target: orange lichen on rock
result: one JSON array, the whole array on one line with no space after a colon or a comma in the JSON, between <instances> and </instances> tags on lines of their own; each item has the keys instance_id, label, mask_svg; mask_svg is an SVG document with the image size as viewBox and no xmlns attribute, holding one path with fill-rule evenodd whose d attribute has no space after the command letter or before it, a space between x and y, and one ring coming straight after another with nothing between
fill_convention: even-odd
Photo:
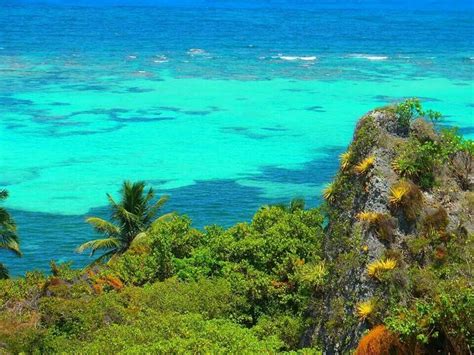
<instances>
[{"instance_id":1,"label":"orange lichen on rock","mask_svg":"<svg viewBox=\"0 0 474 355\"><path fill-rule=\"evenodd\" d=\"M401 354L400 347L397 337L392 333L383 325L378 325L371 330L364 336L361 339L356 350L355 355L382 355L394 353L395 354Z\"/></svg>"}]
</instances>

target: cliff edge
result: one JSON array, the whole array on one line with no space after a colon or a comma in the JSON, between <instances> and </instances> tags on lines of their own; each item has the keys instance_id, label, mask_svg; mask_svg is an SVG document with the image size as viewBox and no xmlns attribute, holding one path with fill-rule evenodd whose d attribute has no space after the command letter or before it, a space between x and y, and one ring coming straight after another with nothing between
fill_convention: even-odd
<instances>
[{"instance_id":1,"label":"cliff edge","mask_svg":"<svg viewBox=\"0 0 474 355\"><path fill-rule=\"evenodd\" d=\"M341 167L334 180L325 190L327 225L324 243L324 254L329 267L328 287L315 297L311 311L315 324L307 333L303 341L304 345L317 344L328 354L345 353L357 348L359 353L367 353L368 348L404 353L440 351L455 353L469 353L473 327L455 328L463 322L455 317L473 317L457 309L455 314L450 314L443 302L457 304L452 296L459 287L459 307L472 303L472 274L469 265L473 259L472 236L474 230L473 155L473 142L463 139L452 130L436 131L433 125L441 117L433 111L424 112L417 100L408 100L403 104L374 110L365 115L358 123L353 139L346 153L341 154Z\"/></svg>"}]
</instances>

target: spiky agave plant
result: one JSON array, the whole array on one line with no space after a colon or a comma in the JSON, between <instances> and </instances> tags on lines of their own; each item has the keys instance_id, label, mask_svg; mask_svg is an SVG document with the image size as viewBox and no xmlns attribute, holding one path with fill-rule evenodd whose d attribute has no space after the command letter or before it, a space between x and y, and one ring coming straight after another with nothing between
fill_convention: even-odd
<instances>
[{"instance_id":1,"label":"spiky agave plant","mask_svg":"<svg viewBox=\"0 0 474 355\"><path fill-rule=\"evenodd\" d=\"M369 276L375 278L379 279L381 274L386 271L388 271L392 270L397 266L397 262L396 260L391 258L388 258L384 260L377 260L369 264L367 270Z\"/></svg>"},{"instance_id":2,"label":"spiky agave plant","mask_svg":"<svg viewBox=\"0 0 474 355\"><path fill-rule=\"evenodd\" d=\"M407 181L403 180L397 183L393 186L391 187L390 191L389 202L393 205L397 205L401 204L404 198L409 194L410 190L410 185Z\"/></svg>"},{"instance_id":3,"label":"spiky agave plant","mask_svg":"<svg viewBox=\"0 0 474 355\"><path fill-rule=\"evenodd\" d=\"M354 169L357 174L363 174L367 173L370 168L372 168L375 162L375 158L374 156L371 156L367 157L355 166Z\"/></svg>"},{"instance_id":4,"label":"spiky agave plant","mask_svg":"<svg viewBox=\"0 0 474 355\"><path fill-rule=\"evenodd\" d=\"M347 151L339 155L340 159L341 167L344 171L345 170L349 167L351 156L351 152L349 151Z\"/></svg>"},{"instance_id":5,"label":"spiky agave plant","mask_svg":"<svg viewBox=\"0 0 474 355\"><path fill-rule=\"evenodd\" d=\"M374 312L375 308L375 302L372 300L366 300L368 301L359 302L356 306L356 311L358 316L360 320L364 320L366 319Z\"/></svg>"},{"instance_id":6,"label":"spiky agave plant","mask_svg":"<svg viewBox=\"0 0 474 355\"><path fill-rule=\"evenodd\" d=\"M323 196L326 201L332 201L334 198L335 186L333 181L332 183L328 184L323 190Z\"/></svg>"}]
</instances>

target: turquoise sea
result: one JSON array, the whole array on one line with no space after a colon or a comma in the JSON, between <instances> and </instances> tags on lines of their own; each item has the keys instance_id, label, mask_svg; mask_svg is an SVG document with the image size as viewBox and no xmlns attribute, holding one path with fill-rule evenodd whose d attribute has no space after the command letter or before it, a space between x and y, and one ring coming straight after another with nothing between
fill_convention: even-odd
<instances>
[{"instance_id":1,"label":"turquoise sea","mask_svg":"<svg viewBox=\"0 0 474 355\"><path fill-rule=\"evenodd\" d=\"M473 32L473 10L453 11L449 9L387 9L374 5L363 9L316 5L293 6L284 0L273 6L253 4L225 6L163 4L159 6L80 6L59 4L32 4L8 1L0 5L0 186L9 189L10 197L6 203L18 223L24 257L20 259L0 252L0 257L15 276L32 269L48 270L49 260L72 261L79 267L90 261L87 255L75 254L74 248L95 235L83 219L89 215L107 216L105 192L116 193L123 179L144 180L160 192L171 195L167 210L188 214L198 227L215 223L227 226L240 220L248 220L261 204L288 201L294 197L304 197L310 207L319 204L321 190L338 169L338 156L350 142L356 122L367 110L411 96L421 97L426 107L445 113L444 125L458 126L463 134L474 139Z\"/></svg>"}]
</instances>

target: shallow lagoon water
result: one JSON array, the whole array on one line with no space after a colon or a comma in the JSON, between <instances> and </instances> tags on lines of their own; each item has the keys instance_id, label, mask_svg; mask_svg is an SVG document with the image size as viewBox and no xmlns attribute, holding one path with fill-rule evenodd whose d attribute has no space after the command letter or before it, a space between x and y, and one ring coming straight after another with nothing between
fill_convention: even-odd
<instances>
[{"instance_id":1,"label":"shallow lagoon water","mask_svg":"<svg viewBox=\"0 0 474 355\"><path fill-rule=\"evenodd\" d=\"M196 12L175 9L107 8L94 11L89 8L57 7L11 7L0 15L0 71L2 78L0 85L0 183L12 194L7 203L18 223L24 255L22 259L8 258L7 264L14 275L36 268L47 270L49 260L73 261L77 267L89 262L87 256L74 253L74 247L94 236L83 217L94 214L107 216L105 192L116 192L124 179L145 180L160 192L172 196L167 209L188 214L198 227L214 223L225 225L249 219L260 204L287 201L294 197L304 197L310 206L318 205L321 190L338 169L337 157L349 144L357 120L370 109L411 96L421 97L426 107L444 112L446 125L459 126L466 136L474 137L472 67L472 25L467 14L453 13L443 17L443 27L427 21L441 18L441 14L392 14L395 24L388 25L370 11L359 12L302 10L279 10L262 17L249 10L201 10L198 24ZM409 24L404 42L391 37L396 29ZM429 31L433 31L442 44L435 50L429 47ZM331 39L322 29L330 27ZM455 21L459 32L449 27ZM24 20L21 25L11 18ZM88 26L96 23L95 31Z\"/></svg>"}]
</instances>

